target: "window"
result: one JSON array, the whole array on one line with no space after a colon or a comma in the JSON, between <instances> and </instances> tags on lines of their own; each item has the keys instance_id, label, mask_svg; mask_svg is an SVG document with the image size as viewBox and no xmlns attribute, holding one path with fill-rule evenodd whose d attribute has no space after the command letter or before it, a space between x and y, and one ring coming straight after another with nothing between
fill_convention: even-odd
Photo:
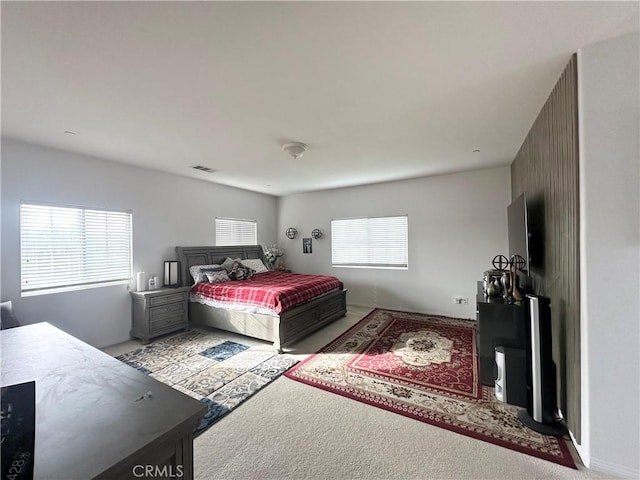
<instances>
[{"instance_id":1,"label":"window","mask_svg":"<svg viewBox=\"0 0 640 480\"><path fill-rule=\"evenodd\" d=\"M20 209L21 267L21 288L22 296L27 296L130 282L132 275L132 216L131 212L99 210L75 207L65 207L40 204L22 203Z\"/></svg>"},{"instance_id":2,"label":"window","mask_svg":"<svg viewBox=\"0 0 640 480\"><path fill-rule=\"evenodd\" d=\"M387 268L408 269L408 215L402 216L363 218L338 219L331 222L332 248L332 265L338 267Z\"/></svg>"},{"instance_id":3,"label":"window","mask_svg":"<svg viewBox=\"0 0 640 480\"><path fill-rule=\"evenodd\" d=\"M257 245L257 222L254 220L247 220L224 218L215 218L215 228L216 246L242 245Z\"/></svg>"}]
</instances>

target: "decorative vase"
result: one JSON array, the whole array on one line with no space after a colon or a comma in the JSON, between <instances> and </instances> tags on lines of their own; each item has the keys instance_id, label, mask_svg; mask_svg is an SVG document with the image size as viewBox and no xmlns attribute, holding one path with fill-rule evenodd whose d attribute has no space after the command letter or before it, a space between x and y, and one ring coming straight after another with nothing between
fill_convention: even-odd
<instances>
[{"instance_id":1,"label":"decorative vase","mask_svg":"<svg viewBox=\"0 0 640 480\"><path fill-rule=\"evenodd\" d=\"M511 288L510 276L508 272L504 272L501 278L502 289L503 293L503 298L508 298L511 294L510 288Z\"/></svg>"},{"instance_id":2,"label":"decorative vase","mask_svg":"<svg viewBox=\"0 0 640 480\"><path fill-rule=\"evenodd\" d=\"M489 297L494 297L499 295L500 293L500 287L497 280L496 280L489 284L487 288L487 293Z\"/></svg>"},{"instance_id":3,"label":"decorative vase","mask_svg":"<svg viewBox=\"0 0 640 480\"><path fill-rule=\"evenodd\" d=\"M518 287L518 280L516 267L512 265L511 274L511 296L515 302L521 302L524 297L520 291Z\"/></svg>"}]
</instances>

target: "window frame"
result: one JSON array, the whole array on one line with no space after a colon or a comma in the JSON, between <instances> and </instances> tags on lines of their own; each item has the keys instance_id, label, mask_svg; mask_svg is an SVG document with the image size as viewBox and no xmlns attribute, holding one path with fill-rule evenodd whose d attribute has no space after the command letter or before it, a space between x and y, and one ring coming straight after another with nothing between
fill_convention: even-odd
<instances>
[{"instance_id":1,"label":"window frame","mask_svg":"<svg viewBox=\"0 0 640 480\"><path fill-rule=\"evenodd\" d=\"M118 285L130 284L133 278L133 214L131 210L101 208L64 204L21 200L19 211L20 271L20 287L21 297L26 297L81 290ZM38 271L26 273L25 264L31 261L24 256L30 254L25 251L31 249L32 256L38 248L48 248L52 252L47 258L51 272L46 274L47 280L34 287L27 287L25 283L39 275ZM79 215L76 226L67 230L67 234L77 236L73 246L68 240L61 242L54 237L65 230L54 231L55 218L53 209L57 209L57 221L64 221L62 210L72 210L71 215ZM37 246L36 215L48 215L50 219L40 233L49 236L48 243L44 242L42 247ZM107 264L109 254L119 253L123 256L117 260L119 266L112 275L108 275L109 268L100 268L96 270L90 263ZM125 228L121 234L108 236L108 220L116 223L117 228ZM60 262L66 257L73 260L62 269ZM97 229L104 215L103 233ZM99 248L106 250L104 258L99 258ZM79 281L70 281L69 276L78 275ZM120 243L117 248L107 246L115 241ZM45 268L44 263L39 267L41 273ZM103 275L103 279L96 279L96 275ZM60 276L61 280L56 282L55 276ZM24 225L32 221L33 225ZM35 210L42 208L41 213ZM110 214L116 217L109 219ZM64 250L71 253L65 255ZM127 266L122 268L125 261Z\"/></svg>"},{"instance_id":2,"label":"window frame","mask_svg":"<svg viewBox=\"0 0 640 480\"><path fill-rule=\"evenodd\" d=\"M408 270L409 266L409 227L408 214L399 214L397 215L371 216L340 218L331 220L331 259L332 267L341 268L389 269L394 270ZM338 248L345 248L341 246L336 248L336 236L342 233L336 233L337 222L362 221L367 221L368 225L367 228L371 228L373 221L383 219L389 219L394 220L403 219L404 225L398 225L404 227L404 233L401 237L403 250L395 262L384 261L378 256L379 261L362 262L348 262L340 261L340 258L336 259L336 254L345 256L344 252L337 252ZM381 247L375 244L375 239L379 241L384 238L379 236L373 239L368 235L366 245L361 246L369 251Z\"/></svg>"}]
</instances>

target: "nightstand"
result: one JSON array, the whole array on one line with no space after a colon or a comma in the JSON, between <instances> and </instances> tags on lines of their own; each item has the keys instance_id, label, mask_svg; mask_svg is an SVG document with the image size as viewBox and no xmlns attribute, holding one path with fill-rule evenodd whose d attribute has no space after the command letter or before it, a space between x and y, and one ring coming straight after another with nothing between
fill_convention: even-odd
<instances>
[{"instance_id":1,"label":"nightstand","mask_svg":"<svg viewBox=\"0 0 640 480\"><path fill-rule=\"evenodd\" d=\"M188 313L188 296L190 287L180 287L176 288L163 288L150 291L130 292L133 300L132 313L132 328L130 332L131 336L141 339L143 344L148 344L152 338L182 329L189 330Z\"/></svg>"}]
</instances>

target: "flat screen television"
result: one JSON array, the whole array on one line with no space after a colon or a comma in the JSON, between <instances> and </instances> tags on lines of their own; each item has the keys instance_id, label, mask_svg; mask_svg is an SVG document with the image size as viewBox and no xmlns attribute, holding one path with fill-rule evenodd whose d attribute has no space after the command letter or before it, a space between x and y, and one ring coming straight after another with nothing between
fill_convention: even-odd
<instances>
[{"instance_id":1,"label":"flat screen television","mask_svg":"<svg viewBox=\"0 0 640 480\"><path fill-rule=\"evenodd\" d=\"M530 237L526 197L524 193L512 201L507 209L508 223L508 237L509 259L514 255L519 255L526 260L525 266L522 270L525 274L529 273L531 258L529 241Z\"/></svg>"}]
</instances>

